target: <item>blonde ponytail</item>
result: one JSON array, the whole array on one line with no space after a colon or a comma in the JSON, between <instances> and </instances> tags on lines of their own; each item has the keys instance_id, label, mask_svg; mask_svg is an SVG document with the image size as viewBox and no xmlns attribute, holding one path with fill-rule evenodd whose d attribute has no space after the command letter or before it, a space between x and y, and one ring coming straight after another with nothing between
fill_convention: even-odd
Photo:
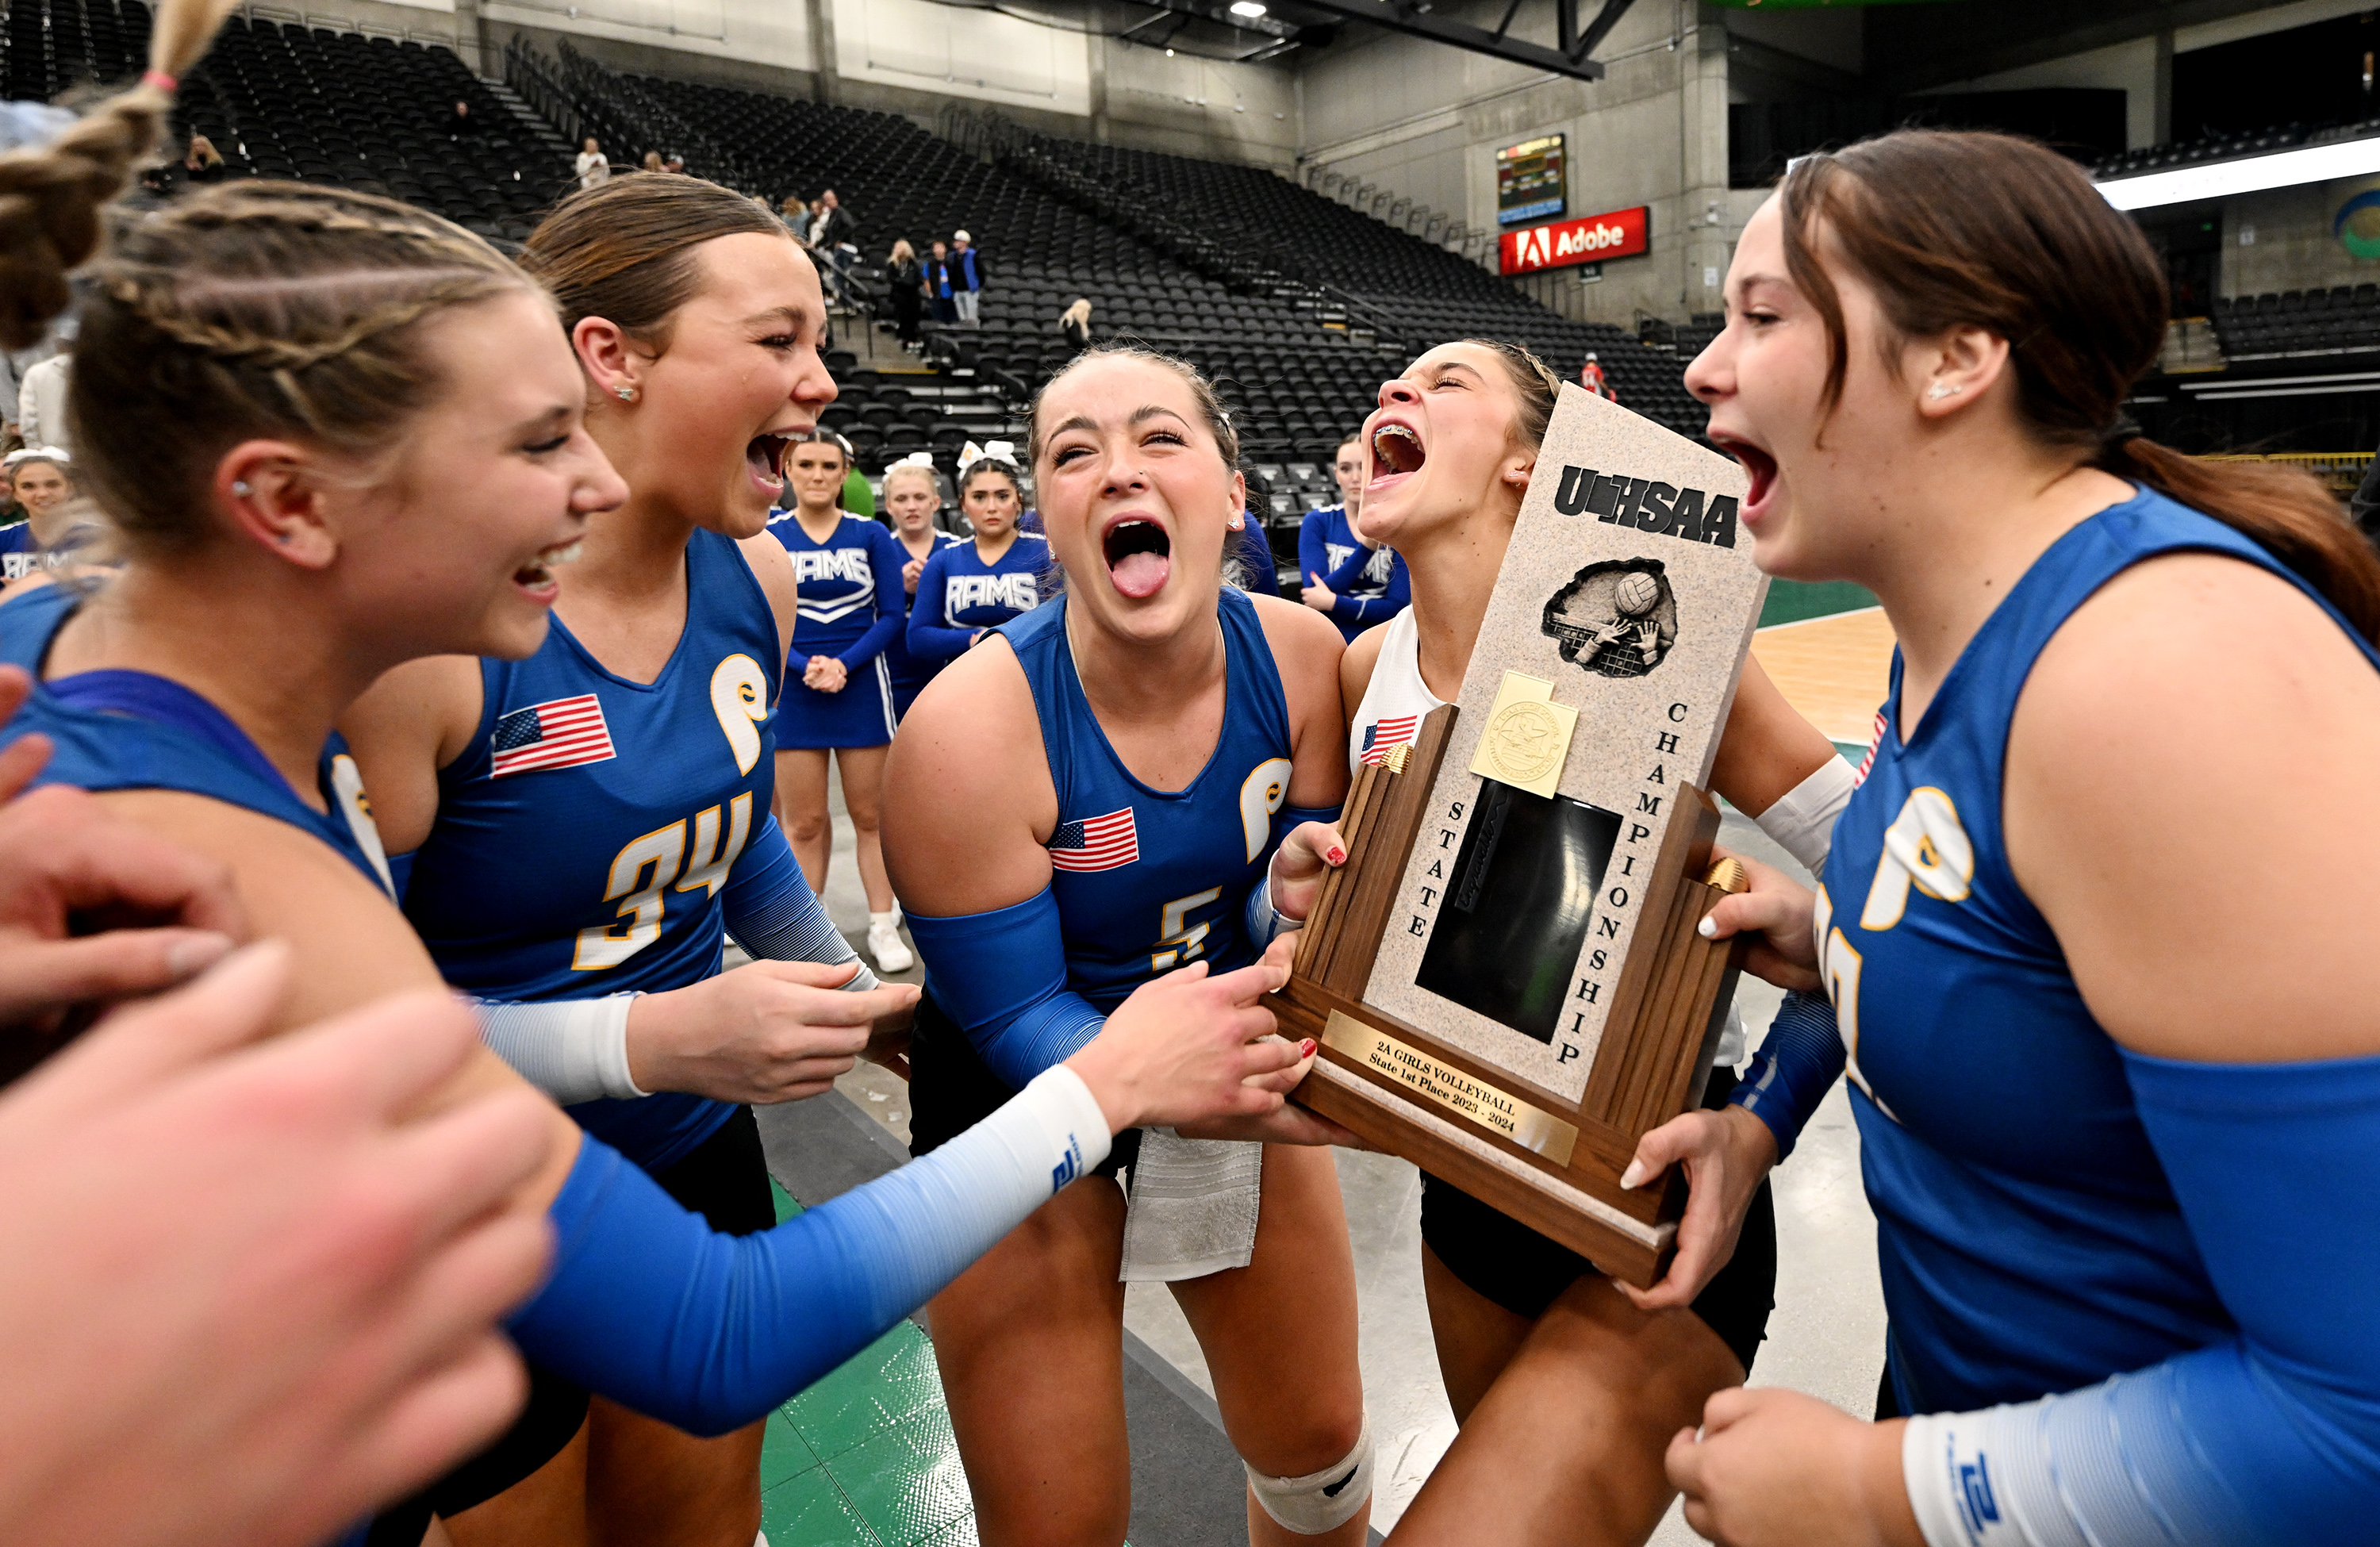
<instances>
[{"instance_id":1,"label":"blonde ponytail","mask_svg":"<svg viewBox=\"0 0 2380 1547\"><path fill-rule=\"evenodd\" d=\"M201 57L237 0L160 0L154 15L148 72L138 85L107 100L44 147L0 154L0 348L30 347L72 299L67 275L94 255L102 237L100 209L125 189L135 164L158 144L179 76Z\"/></svg>"}]
</instances>

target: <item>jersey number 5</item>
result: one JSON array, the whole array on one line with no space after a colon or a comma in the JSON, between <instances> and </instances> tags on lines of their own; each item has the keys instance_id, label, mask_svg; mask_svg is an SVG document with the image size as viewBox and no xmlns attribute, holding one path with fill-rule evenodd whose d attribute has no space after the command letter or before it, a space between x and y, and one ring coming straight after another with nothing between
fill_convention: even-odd
<instances>
[{"instance_id":1,"label":"jersey number 5","mask_svg":"<svg viewBox=\"0 0 2380 1547\"><path fill-rule=\"evenodd\" d=\"M622 925L596 925L579 931L574 956L573 969L592 970L617 967L660 938L667 890L717 894L747 842L751 825L752 792L735 796L727 806L726 834L722 838L722 807L712 805L692 817L691 856L688 844L689 820L684 819L629 841L612 861L603 902L615 904Z\"/></svg>"}]
</instances>

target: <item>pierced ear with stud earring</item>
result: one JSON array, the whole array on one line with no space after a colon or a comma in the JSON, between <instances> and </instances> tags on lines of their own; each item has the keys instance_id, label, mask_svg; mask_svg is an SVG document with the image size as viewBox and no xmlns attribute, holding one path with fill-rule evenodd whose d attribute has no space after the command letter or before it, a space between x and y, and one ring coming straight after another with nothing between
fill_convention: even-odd
<instances>
[{"instance_id":1,"label":"pierced ear with stud earring","mask_svg":"<svg viewBox=\"0 0 2380 1547\"><path fill-rule=\"evenodd\" d=\"M1947 384L1937 384L1928 390L1927 396L1930 400L1939 400L1957 395L1961 389L1958 386Z\"/></svg>"},{"instance_id":2,"label":"pierced ear with stud earring","mask_svg":"<svg viewBox=\"0 0 2380 1547\"><path fill-rule=\"evenodd\" d=\"M615 394L619 399L625 402L633 402L637 400L638 391L634 386L626 385L622 385L615 388Z\"/></svg>"},{"instance_id":3,"label":"pierced ear with stud earring","mask_svg":"<svg viewBox=\"0 0 2380 1547\"><path fill-rule=\"evenodd\" d=\"M230 486L230 491L237 498L247 498L251 496L254 492L251 485L244 481L234 481Z\"/></svg>"}]
</instances>

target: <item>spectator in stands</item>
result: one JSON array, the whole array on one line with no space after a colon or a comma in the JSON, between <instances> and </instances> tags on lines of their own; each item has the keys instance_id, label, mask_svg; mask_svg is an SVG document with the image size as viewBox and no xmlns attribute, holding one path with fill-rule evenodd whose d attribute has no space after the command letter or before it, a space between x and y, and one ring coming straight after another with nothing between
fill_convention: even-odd
<instances>
[{"instance_id":1,"label":"spectator in stands","mask_svg":"<svg viewBox=\"0 0 2380 1547\"><path fill-rule=\"evenodd\" d=\"M678 175L686 175L686 164L682 155L673 152L663 161L662 170Z\"/></svg>"},{"instance_id":2,"label":"spectator in stands","mask_svg":"<svg viewBox=\"0 0 2380 1547\"><path fill-rule=\"evenodd\" d=\"M585 139L575 164L577 185L581 190L591 189L608 181L611 176L611 166L596 138L590 136Z\"/></svg>"},{"instance_id":3,"label":"spectator in stands","mask_svg":"<svg viewBox=\"0 0 2380 1547\"><path fill-rule=\"evenodd\" d=\"M185 180L195 183L212 183L221 181L225 172L224 158L205 135L194 133L190 138L182 165Z\"/></svg>"},{"instance_id":4,"label":"spectator in stands","mask_svg":"<svg viewBox=\"0 0 2380 1547\"><path fill-rule=\"evenodd\" d=\"M1304 603L1328 615L1350 642L1364 629L1387 621L1411 603L1411 579L1400 554L1364 537L1354 524L1360 509L1367 466L1361 434L1350 434L1338 445L1333 472L1343 497L1342 504L1308 510L1301 524L1299 548Z\"/></svg>"},{"instance_id":5,"label":"spectator in stands","mask_svg":"<svg viewBox=\"0 0 2380 1547\"><path fill-rule=\"evenodd\" d=\"M1078 349L1088 347L1092 337L1090 321L1093 309L1091 301L1086 297L1077 297L1061 314L1057 326L1062 337Z\"/></svg>"},{"instance_id":6,"label":"spectator in stands","mask_svg":"<svg viewBox=\"0 0 2380 1547\"><path fill-rule=\"evenodd\" d=\"M846 271L858 250L859 226L856 217L841 205L836 192L829 188L820 196L821 213L813 219L811 239L814 249L825 254L840 271Z\"/></svg>"},{"instance_id":7,"label":"spectator in stands","mask_svg":"<svg viewBox=\"0 0 2380 1547\"><path fill-rule=\"evenodd\" d=\"M980 326L978 311L984 275L981 253L971 246L971 234L963 228L953 233L953 243L949 261L953 305L957 319L963 326L975 327Z\"/></svg>"},{"instance_id":8,"label":"spectator in stands","mask_svg":"<svg viewBox=\"0 0 2380 1547\"><path fill-rule=\"evenodd\" d=\"M468 101L458 99L454 104L447 127L450 137L458 139L478 136L482 125L473 114Z\"/></svg>"},{"instance_id":9,"label":"spectator in stands","mask_svg":"<svg viewBox=\"0 0 2380 1547\"><path fill-rule=\"evenodd\" d=\"M781 219L798 241L807 246L812 216L809 207L797 195L789 193L783 199Z\"/></svg>"},{"instance_id":10,"label":"spectator in stands","mask_svg":"<svg viewBox=\"0 0 2380 1547\"><path fill-rule=\"evenodd\" d=\"M158 208L170 201L174 190L170 174L166 167L161 165L145 168L140 172L136 189L123 197L121 203L127 209L142 212Z\"/></svg>"},{"instance_id":11,"label":"spectator in stands","mask_svg":"<svg viewBox=\"0 0 2380 1547\"><path fill-rule=\"evenodd\" d=\"M1609 386L1596 352L1588 351L1585 355L1580 372L1580 384L1588 390L1610 401L1617 401L1616 392Z\"/></svg>"},{"instance_id":12,"label":"spectator in stands","mask_svg":"<svg viewBox=\"0 0 2380 1547\"><path fill-rule=\"evenodd\" d=\"M657 150L648 150L641 160L641 171L658 173L664 170L662 155Z\"/></svg>"},{"instance_id":13,"label":"spectator in stands","mask_svg":"<svg viewBox=\"0 0 2380 1547\"><path fill-rule=\"evenodd\" d=\"M898 338L906 348L921 348L920 317L924 299L924 274L912 245L905 238L895 240L889 256L887 276Z\"/></svg>"},{"instance_id":14,"label":"spectator in stands","mask_svg":"<svg viewBox=\"0 0 2380 1547\"><path fill-rule=\"evenodd\" d=\"M72 318L59 320L55 332L58 352L30 367L22 376L17 406L18 432L26 445L72 447L64 419L74 330Z\"/></svg>"},{"instance_id":15,"label":"spectator in stands","mask_svg":"<svg viewBox=\"0 0 2380 1547\"><path fill-rule=\"evenodd\" d=\"M924 290L934 320L944 324L956 323L957 313L953 298L952 267L946 244L937 239L931 245L930 253L923 267Z\"/></svg>"}]
</instances>

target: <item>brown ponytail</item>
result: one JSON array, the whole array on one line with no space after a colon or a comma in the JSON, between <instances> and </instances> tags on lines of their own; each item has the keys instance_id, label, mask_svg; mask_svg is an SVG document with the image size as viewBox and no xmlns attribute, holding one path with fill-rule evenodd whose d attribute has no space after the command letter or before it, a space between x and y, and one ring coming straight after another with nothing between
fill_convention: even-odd
<instances>
[{"instance_id":1,"label":"brown ponytail","mask_svg":"<svg viewBox=\"0 0 2380 1547\"><path fill-rule=\"evenodd\" d=\"M173 101L171 83L202 56L223 20L239 0L161 0L154 16L147 74L139 85L106 101L45 146L0 154L0 348L30 347L72 299L67 275L91 257L101 242L101 208L125 189L133 164L155 148Z\"/></svg>"},{"instance_id":2,"label":"brown ponytail","mask_svg":"<svg viewBox=\"0 0 2380 1547\"><path fill-rule=\"evenodd\" d=\"M1891 359L1902 340L1975 326L2010 340L2021 412L2046 443L2071 449L2076 458L2151 488L2241 531L2316 588L2368 640L2380 640L2380 559L2320 481L2298 470L2250 463L2209 463L2115 431L2125 397L2161 350L2168 319L2168 289L2160 262L2135 224L2107 202L2076 164L2032 140L1988 133L1904 130L1794 163L1779 187L1788 272L1822 318L1832 351L1824 398L1829 408L1839 399L1849 360L1840 298L1819 254L1821 226L1876 294L1888 328L1881 343Z\"/></svg>"}]
</instances>

